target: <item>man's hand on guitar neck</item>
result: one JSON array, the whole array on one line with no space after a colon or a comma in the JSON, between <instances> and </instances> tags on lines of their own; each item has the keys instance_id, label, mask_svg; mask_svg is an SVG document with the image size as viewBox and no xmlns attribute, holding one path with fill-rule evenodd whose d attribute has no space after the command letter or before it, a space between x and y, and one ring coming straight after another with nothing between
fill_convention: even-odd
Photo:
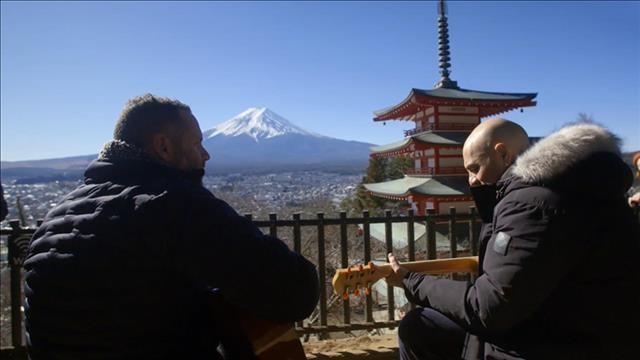
<instances>
[{"instance_id":1,"label":"man's hand on guitar neck","mask_svg":"<svg viewBox=\"0 0 640 360\"><path fill-rule=\"evenodd\" d=\"M393 253L388 253L388 259L390 264L393 270L393 273L387 277L385 279L389 285L399 287L403 287L402 280L409 272L409 270L401 266L395 257Z\"/></svg>"}]
</instances>

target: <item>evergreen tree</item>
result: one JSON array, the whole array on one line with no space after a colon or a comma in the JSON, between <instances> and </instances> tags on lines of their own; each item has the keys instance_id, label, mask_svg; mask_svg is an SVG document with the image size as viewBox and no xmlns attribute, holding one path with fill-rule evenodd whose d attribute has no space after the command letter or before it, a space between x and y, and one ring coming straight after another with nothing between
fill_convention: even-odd
<instances>
[{"instance_id":1,"label":"evergreen tree","mask_svg":"<svg viewBox=\"0 0 640 360\"><path fill-rule=\"evenodd\" d=\"M366 174L358 185L354 196L346 199L342 202L341 207L347 211L354 212L360 212L364 210L369 210L373 213L382 213L382 210L389 208L396 209L400 207L406 207L409 205L404 201L393 201L373 196L365 189L364 184L383 182L392 179L403 178L405 170L411 166L411 159L407 157L398 157L390 159L378 157L370 157Z\"/></svg>"},{"instance_id":2,"label":"evergreen tree","mask_svg":"<svg viewBox=\"0 0 640 360\"><path fill-rule=\"evenodd\" d=\"M413 163L411 158L407 156L400 156L391 159L388 163L386 174L388 179L396 179L403 178L406 170L412 167Z\"/></svg>"},{"instance_id":3,"label":"evergreen tree","mask_svg":"<svg viewBox=\"0 0 640 360\"><path fill-rule=\"evenodd\" d=\"M369 183L373 183L385 181L387 178L387 167L389 162L387 158L377 157L370 157L366 175L362 182Z\"/></svg>"}]
</instances>

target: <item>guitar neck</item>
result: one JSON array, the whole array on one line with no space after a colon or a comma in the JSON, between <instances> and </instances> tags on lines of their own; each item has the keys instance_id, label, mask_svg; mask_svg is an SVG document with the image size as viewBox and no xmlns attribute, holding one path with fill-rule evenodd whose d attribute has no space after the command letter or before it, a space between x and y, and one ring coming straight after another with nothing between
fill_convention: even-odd
<instances>
[{"instance_id":1,"label":"guitar neck","mask_svg":"<svg viewBox=\"0 0 640 360\"><path fill-rule=\"evenodd\" d=\"M426 274L439 274L459 272L466 273L476 273L478 269L478 256L473 256L471 257L466 257L430 260L421 261L405 262L401 263L401 266L410 270L408 271ZM386 276L390 275L393 271L390 264L385 264L381 265L376 265L376 270L379 271Z\"/></svg>"}]
</instances>

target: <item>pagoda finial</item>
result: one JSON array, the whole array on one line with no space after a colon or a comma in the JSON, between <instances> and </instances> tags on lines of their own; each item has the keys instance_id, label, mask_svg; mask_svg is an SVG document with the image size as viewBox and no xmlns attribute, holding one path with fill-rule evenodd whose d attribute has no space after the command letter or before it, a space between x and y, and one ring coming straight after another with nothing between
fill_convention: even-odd
<instances>
[{"instance_id":1,"label":"pagoda finial","mask_svg":"<svg viewBox=\"0 0 640 360\"><path fill-rule=\"evenodd\" d=\"M444 0L440 0L438 6L438 29L439 61L439 65L441 77L440 81L434 86L438 88L442 87L447 88L458 88L457 83L449 78L450 73L449 68L451 67L450 60L448 26L446 14L446 6Z\"/></svg>"}]
</instances>

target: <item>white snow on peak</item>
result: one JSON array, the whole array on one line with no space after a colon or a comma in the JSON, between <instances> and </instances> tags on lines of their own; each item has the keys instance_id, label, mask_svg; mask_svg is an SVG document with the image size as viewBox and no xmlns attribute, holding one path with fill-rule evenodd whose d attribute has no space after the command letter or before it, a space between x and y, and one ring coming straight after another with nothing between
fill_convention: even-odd
<instances>
[{"instance_id":1,"label":"white snow on peak","mask_svg":"<svg viewBox=\"0 0 640 360\"><path fill-rule=\"evenodd\" d=\"M323 136L307 131L293 124L279 115L265 107L259 108L250 108L209 130L203 132L203 138L208 139L218 135L233 136L247 135L253 138L256 142L260 139L266 139L287 134L299 134L319 137Z\"/></svg>"}]
</instances>

